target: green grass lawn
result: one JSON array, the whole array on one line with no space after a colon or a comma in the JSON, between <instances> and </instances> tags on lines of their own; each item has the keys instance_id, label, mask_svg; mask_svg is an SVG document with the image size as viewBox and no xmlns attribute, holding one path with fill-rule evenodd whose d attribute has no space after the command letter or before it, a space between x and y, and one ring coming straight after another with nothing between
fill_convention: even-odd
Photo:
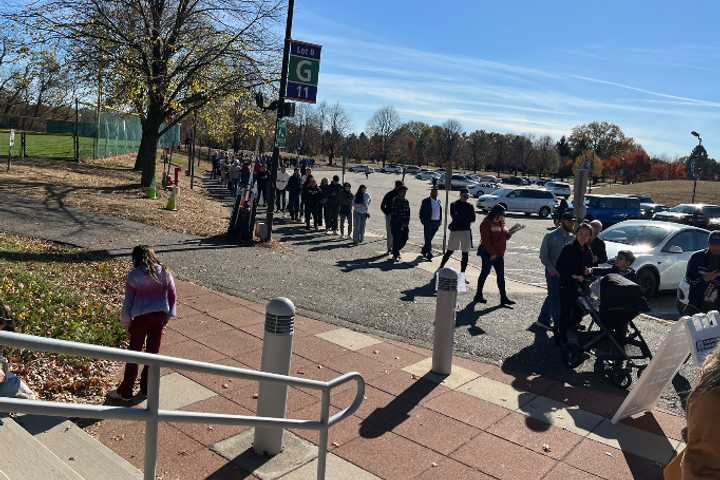
<instances>
[{"instance_id":1,"label":"green grass lawn","mask_svg":"<svg viewBox=\"0 0 720 480\"><path fill-rule=\"evenodd\" d=\"M26 153L28 157L36 157L71 160L74 158L73 137L69 135L62 135L27 133L26 138ZM139 140L117 140L100 138L98 156L100 158L133 152L136 152L139 145ZM92 159L94 138L90 137L80 137L80 159ZM9 136L8 131L0 131L0 156L4 157L8 154ZM20 149L20 134L16 133L15 146L13 150L13 156L18 156Z\"/></svg>"}]
</instances>

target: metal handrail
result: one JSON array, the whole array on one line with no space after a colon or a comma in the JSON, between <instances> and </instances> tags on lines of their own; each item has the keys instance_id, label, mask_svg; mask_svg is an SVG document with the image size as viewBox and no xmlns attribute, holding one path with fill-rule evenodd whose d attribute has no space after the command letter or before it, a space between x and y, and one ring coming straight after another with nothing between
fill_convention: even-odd
<instances>
[{"instance_id":1,"label":"metal handrail","mask_svg":"<svg viewBox=\"0 0 720 480\"><path fill-rule=\"evenodd\" d=\"M0 345L36 351L48 352L147 365L149 369L147 400L146 408L84 404L68 404L57 402L0 397L0 411L53 416L96 419L114 419L146 422L145 437L145 461L144 480L154 480L156 472L158 425L160 421L171 422L198 423L320 430L317 475L318 480L324 480L326 468L328 433L330 427L352 415L358 410L364 398L365 384L363 377L358 372L349 372L327 382L239 368L160 355L9 332L0 331ZM167 410L160 410L159 405L161 367L234 377L247 380L264 381L318 390L322 392L321 420L292 419ZM331 390L354 379L357 384L356 396L350 406L332 416L329 415Z\"/></svg>"}]
</instances>

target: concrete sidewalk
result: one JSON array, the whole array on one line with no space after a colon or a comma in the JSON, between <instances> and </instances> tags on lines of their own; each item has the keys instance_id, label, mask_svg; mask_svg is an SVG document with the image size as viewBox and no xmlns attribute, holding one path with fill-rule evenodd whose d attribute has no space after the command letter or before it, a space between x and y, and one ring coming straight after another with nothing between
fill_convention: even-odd
<instances>
[{"instance_id":1,"label":"concrete sidewalk","mask_svg":"<svg viewBox=\"0 0 720 480\"><path fill-rule=\"evenodd\" d=\"M662 479L661 468L684 446L680 438L685 419L659 410L614 426L608 420L624 398L617 394L573 386L550 378L515 374L491 364L455 357L452 376L440 380L429 373L431 350L364 334L305 317L297 317L291 375L328 381L347 371L360 371L368 385L364 403L355 415L330 429L328 479L508 479L583 480ZM315 478L317 431L293 431L288 434L287 453L266 462L256 462L246 452L253 435L249 428L184 424L163 424L160 429L159 479L201 479L278 478L291 480ZM168 325L161 350L163 354L259 370L264 326L264 306L181 281L178 285L178 318ZM161 408L250 415L256 411L258 384L193 373L163 371ZM141 469L143 464L143 424L106 420L87 428L107 446ZM320 419L320 399L316 391L290 388L287 413L290 418ZM333 413L349 405L354 395L351 384L332 394Z\"/></svg>"}]
</instances>

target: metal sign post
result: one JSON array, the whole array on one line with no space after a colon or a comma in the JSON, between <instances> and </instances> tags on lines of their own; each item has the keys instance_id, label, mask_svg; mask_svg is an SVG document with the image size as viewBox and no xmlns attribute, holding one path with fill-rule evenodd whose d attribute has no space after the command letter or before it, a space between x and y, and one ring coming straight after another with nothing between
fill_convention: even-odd
<instances>
[{"instance_id":1,"label":"metal sign post","mask_svg":"<svg viewBox=\"0 0 720 480\"><path fill-rule=\"evenodd\" d=\"M7 171L11 170L10 169L12 157L13 150L15 142L15 130L11 128L9 135L9 148L8 152Z\"/></svg>"}]
</instances>

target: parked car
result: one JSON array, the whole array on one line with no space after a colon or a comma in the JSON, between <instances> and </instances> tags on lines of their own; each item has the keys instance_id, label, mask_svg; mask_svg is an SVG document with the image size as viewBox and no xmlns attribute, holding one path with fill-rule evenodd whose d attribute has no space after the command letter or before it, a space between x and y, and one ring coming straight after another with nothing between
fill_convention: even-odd
<instances>
[{"instance_id":1,"label":"parked car","mask_svg":"<svg viewBox=\"0 0 720 480\"><path fill-rule=\"evenodd\" d=\"M640 202L641 212L641 218L647 218L651 219L655 213L663 211L668 210L667 206L663 204L655 203L652 198L648 195L642 195L630 194L626 196L633 198L637 198Z\"/></svg>"},{"instance_id":2,"label":"parked car","mask_svg":"<svg viewBox=\"0 0 720 480\"><path fill-rule=\"evenodd\" d=\"M416 179L425 181L426 180L430 180L435 174L435 172L430 171L426 169L422 169L416 173L415 176Z\"/></svg>"},{"instance_id":3,"label":"parked car","mask_svg":"<svg viewBox=\"0 0 720 480\"><path fill-rule=\"evenodd\" d=\"M588 195L585 197L586 207L586 219L589 220L597 219L601 221L604 227L607 227L623 221L641 218L640 203L638 199L620 195Z\"/></svg>"},{"instance_id":4,"label":"parked car","mask_svg":"<svg viewBox=\"0 0 720 480\"><path fill-rule=\"evenodd\" d=\"M390 173L401 174L402 172L402 167L398 165L390 164L388 164L380 170L383 173Z\"/></svg>"},{"instance_id":5,"label":"parked car","mask_svg":"<svg viewBox=\"0 0 720 480\"><path fill-rule=\"evenodd\" d=\"M708 230L670 222L658 222L647 220L629 220L617 224L601 232L599 236L605 241L608 258L614 258L620 250L631 250L636 258L633 267L637 272L639 284L645 296L652 297L662 290L675 290L685 276L687 263L692 253L706 248L709 234Z\"/></svg>"},{"instance_id":6,"label":"parked car","mask_svg":"<svg viewBox=\"0 0 720 480\"><path fill-rule=\"evenodd\" d=\"M366 165L353 165L355 166L351 166L349 170L352 172L359 173L373 173L374 170L370 167Z\"/></svg>"},{"instance_id":7,"label":"parked car","mask_svg":"<svg viewBox=\"0 0 720 480\"><path fill-rule=\"evenodd\" d=\"M562 197L566 199L570 197L572 193L571 187L569 184L560 182L549 181L542 184L546 189L552 192L557 197Z\"/></svg>"},{"instance_id":8,"label":"parked car","mask_svg":"<svg viewBox=\"0 0 720 480\"><path fill-rule=\"evenodd\" d=\"M472 179L466 175L458 174L453 174L450 180L451 190L459 190L464 188L469 189L470 185L471 186L477 183ZM442 174L437 180L437 184L438 188L444 189L447 183L447 178L446 174Z\"/></svg>"},{"instance_id":9,"label":"parked car","mask_svg":"<svg viewBox=\"0 0 720 480\"><path fill-rule=\"evenodd\" d=\"M482 175L484 176L479 176L477 180L478 180L479 183L489 183L496 184L500 183L498 177L491 175Z\"/></svg>"},{"instance_id":10,"label":"parked car","mask_svg":"<svg viewBox=\"0 0 720 480\"><path fill-rule=\"evenodd\" d=\"M519 188L501 188L490 194L481 195L477 202L477 207L483 211L488 211L498 204L503 205L508 212L521 212L529 215L535 213L544 218L549 216L555 204L555 197L550 191L542 189L517 187Z\"/></svg>"},{"instance_id":11,"label":"parked car","mask_svg":"<svg viewBox=\"0 0 720 480\"><path fill-rule=\"evenodd\" d=\"M469 194L474 197L478 199L481 195L492 193L501 188L500 184L483 182L481 183L475 183L467 187Z\"/></svg>"},{"instance_id":12,"label":"parked car","mask_svg":"<svg viewBox=\"0 0 720 480\"><path fill-rule=\"evenodd\" d=\"M716 229L720 229L720 206L707 204L680 204L667 210L656 213L652 216L653 220L668 221L680 223L695 226L701 228Z\"/></svg>"},{"instance_id":13,"label":"parked car","mask_svg":"<svg viewBox=\"0 0 720 480\"><path fill-rule=\"evenodd\" d=\"M418 173L421 169L420 167L416 166L407 166L405 167L404 168L404 172L409 175L414 175Z\"/></svg>"},{"instance_id":14,"label":"parked car","mask_svg":"<svg viewBox=\"0 0 720 480\"><path fill-rule=\"evenodd\" d=\"M505 177L501 179L501 182L505 185L513 185L520 186L525 185L525 182L522 178L518 177L512 176L510 177Z\"/></svg>"}]
</instances>

